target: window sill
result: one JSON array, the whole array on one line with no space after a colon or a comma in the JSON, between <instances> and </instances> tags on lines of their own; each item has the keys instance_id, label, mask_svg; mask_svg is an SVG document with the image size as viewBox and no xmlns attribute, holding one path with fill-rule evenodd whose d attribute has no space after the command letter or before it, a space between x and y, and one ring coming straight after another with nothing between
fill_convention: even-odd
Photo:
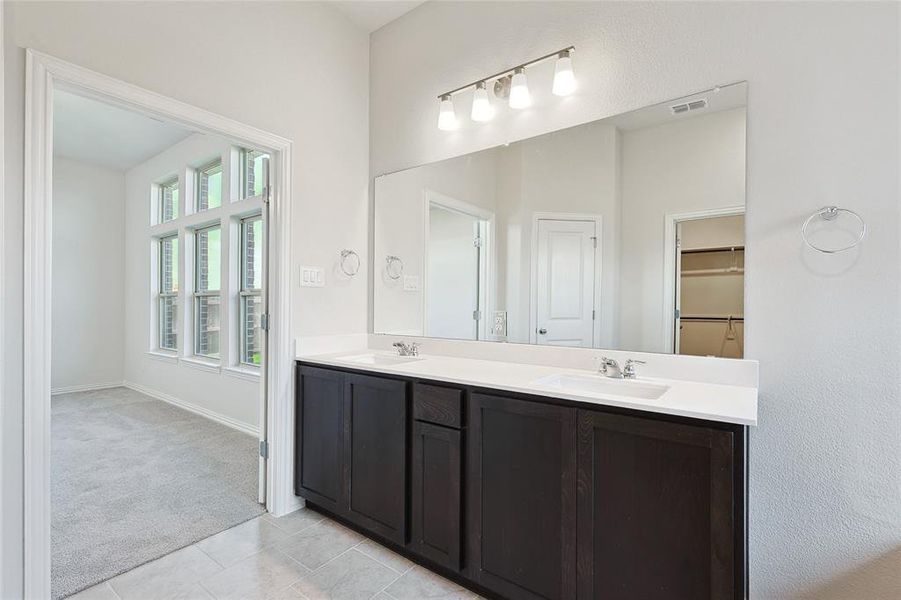
<instances>
[{"instance_id":1,"label":"window sill","mask_svg":"<svg viewBox=\"0 0 901 600\"><path fill-rule=\"evenodd\" d=\"M236 367L227 367L223 368L223 372L228 375L240 379L256 382L260 382L260 370L248 367Z\"/></svg>"},{"instance_id":2,"label":"window sill","mask_svg":"<svg viewBox=\"0 0 901 600\"><path fill-rule=\"evenodd\" d=\"M219 362L212 360L195 357L182 357L179 362L191 368L212 373L221 373L221 368Z\"/></svg>"},{"instance_id":3,"label":"window sill","mask_svg":"<svg viewBox=\"0 0 901 600\"><path fill-rule=\"evenodd\" d=\"M161 350L149 350L146 354L150 358L164 362L174 364L178 363L178 357L177 353L173 352L169 352Z\"/></svg>"}]
</instances>

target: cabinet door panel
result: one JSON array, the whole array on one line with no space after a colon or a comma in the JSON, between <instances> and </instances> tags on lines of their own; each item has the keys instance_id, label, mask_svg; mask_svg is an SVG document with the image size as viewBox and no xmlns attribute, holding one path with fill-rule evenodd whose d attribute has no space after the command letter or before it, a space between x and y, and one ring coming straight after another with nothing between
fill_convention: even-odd
<instances>
[{"instance_id":1,"label":"cabinet door panel","mask_svg":"<svg viewBox=\"0 0 901 600\"><path fill-rule=\"evenodd\" d=\"M335 512L341 512L344 494L343 470L344 466L344 444L343 440L345 413L344 390L344 377L342 373L329 370L303 367L298 370L297 383L296 423L295 466L295 493Z\"/></svg>"},{"instance_id":2,"label":"cabinet door panel","mask_svg":"<svg viewBox=\"0 0 901 600\"><path fill-rule=\"evenodd\" d=\"M421 422L414 422L412 457L412 498L411 549L425 557L455 570L460 569L461 519L461 452L460 431Z\"/></svg>"},{"instance_id":3,"label":"cabinet door panel","mask_svg":"<svg viewBox=\"0 0 901 600\"><path fill-rule=\"evenodd\" d=\"M566 599L575 597L576 577L576 409L473 393L469 407L470 430L467 437L469 497L469 517L467 528L469 560L467 566L469 576L503 596L514 599Z\"/></svg>"},{"instance_id":4,"label":"cabinet door panel","mask_svg":"<svg viewBox=\"0 0 901 600\"><path fill-rule=\"evenodd\" d=\"M407 436L406 414L407 408L406 382L354 374L346 376L345 407L347 413L345 441L346 470L345 475L348 489L347 510L349 517L359 524L398 543L404 543L406 536L406 458Z\"/></svg>"},{"instance_id":5,"label":"cabinet door panel","mask_svg":"<svg viewBox=\"0 0 901 600\"><path fill-rule=\"evenodd\" d=\"M732 447L733 433L710 428L579 410L579 597L583 599L625 600L635 598L669 600L680 599L733 598Z\"/></svg>"}]
</instances>

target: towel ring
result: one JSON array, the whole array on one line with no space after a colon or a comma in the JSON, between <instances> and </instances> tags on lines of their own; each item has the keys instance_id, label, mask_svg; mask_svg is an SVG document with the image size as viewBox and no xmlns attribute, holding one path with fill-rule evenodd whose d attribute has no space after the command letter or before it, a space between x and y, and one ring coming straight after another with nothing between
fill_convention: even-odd
<instances>
[{"instance_id":1,"label":"towel ring","mask_svg":"<svg viewBox=\"0 0 901 600\"><path fill-rule=\"evenodd\" d=\"M343 249L340 253L340 259L339 264L342 272L349 277L355 276L359 270L361 263L358 253L350 249Z\"/></svg>"},{"instance_id":2,"label":"towel ring","mask_svg":"<svg viewBox=\"0 0 901 600\"><path fill-rule=\"evenodd\" d=\"M865 222L859 214L849 209L842 208L835 206L826 206L815 212L806 219L801 228L801 235L806 245L812 249L825 254L834 254L849 250L857 246L863 239L867 232L867 226ZM827 221L832 221L836 219L840 213L845 213L855 218L858 222L860 226L860 230L856 239L848 245L834 249L824 248L818 246L810 241L807 234L808 227L818 217Z\"/></svg>"},{"instance_id":3,"label":"towel ring","mask_svg":"<svg viewBox=\"0 0 901 600\"><path fill-rule=\"evenodd\" d=\"M388 255L386 258L386 275L393 280L397 280L402 276L404 268L403 261L398 256Z\"/></svg>"}]
</instances>

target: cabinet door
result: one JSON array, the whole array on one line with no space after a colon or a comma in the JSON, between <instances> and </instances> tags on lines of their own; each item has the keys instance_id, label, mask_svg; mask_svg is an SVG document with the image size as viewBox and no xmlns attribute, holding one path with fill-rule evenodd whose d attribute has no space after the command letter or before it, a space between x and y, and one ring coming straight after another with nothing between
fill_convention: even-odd
<instances>
[{"instance_id":1,"label":"cabinet door","mask_svg":"<svg viewBox=\"0 0 901 600\"><path fill-rule=\"evenodd\" d=\"M414 425L412 451L412 498L411 549L423 556L455 570L460 569L461 519L461 452L460 431L417 421Z\"/></svg>"},{"instance_id":2,"label":"cabinet door","mask_svg":"<svg viewBox=\"0 0 901 600\"><path fill-rule=\"evenodd\" d=\"M343 476L344 468L344 437L345 423L344 376L341 372L309 367L300 367L297 372L295 446L295 493L331 511L341 512L345 493Z\"/></svg>"},{"instance_id":3,"label":"cabinet door","mask_svg":"<svg viewBox=\"0 0 901 600\"><path fill-rule=\"evenodd\" d=\"M483 394L473 394L469 404L467 441L467 481L468 485L467 534L467 576L507 599L572 599L576 591L576 409Z\"/></svg>"},{"instance_id":4,"label":"cabinet door","mask_svg":"<svg viewBox=\"0 0 901 600\"><path fill-rule=\"evenodd\" d=\"M347 414L345 438L345 476L348 495L346 509L349 518L365 528L401 544L406 542L406 506L407 382L354 374L348 374L345 379L345 410Z\"/></svg>"},{"instance_id":5,"label":"cabinet door","mask_svg":"<svg viewBox=\"0 0 901 600\"><path fill-rule=\"evenodd\" d=\"M732 431L579 410L579 598L612 600L637 598L669 600L735 597L733 536L736 525L733 513Z\"/></svg>"}]
</instances>

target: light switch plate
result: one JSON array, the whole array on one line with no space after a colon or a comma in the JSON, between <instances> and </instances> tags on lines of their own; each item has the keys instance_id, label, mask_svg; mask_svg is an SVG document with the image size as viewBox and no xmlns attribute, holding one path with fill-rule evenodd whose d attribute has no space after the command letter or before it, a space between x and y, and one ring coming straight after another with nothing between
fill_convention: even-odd
<instances>
[{"instance_id":1,"label":"light switch plate","mask_svg":"<svg viewBox=\"0 0 901 600\"><path fill-rule=\"evenodd\" d=\"M419 291L420 287L420 278L417 276L403 276L403 291Z\"/></svg>"},{"instance_id":2,"label":"light switch plate","mask_svg":"<svg viewBox=\"0 0 901 600\"><path fill-rule=\"evenodd\" d=\"M300 268L300 287L325 287L325 278L324 269L320 267L302 265Z\"/></svg>"}]
</instances>

